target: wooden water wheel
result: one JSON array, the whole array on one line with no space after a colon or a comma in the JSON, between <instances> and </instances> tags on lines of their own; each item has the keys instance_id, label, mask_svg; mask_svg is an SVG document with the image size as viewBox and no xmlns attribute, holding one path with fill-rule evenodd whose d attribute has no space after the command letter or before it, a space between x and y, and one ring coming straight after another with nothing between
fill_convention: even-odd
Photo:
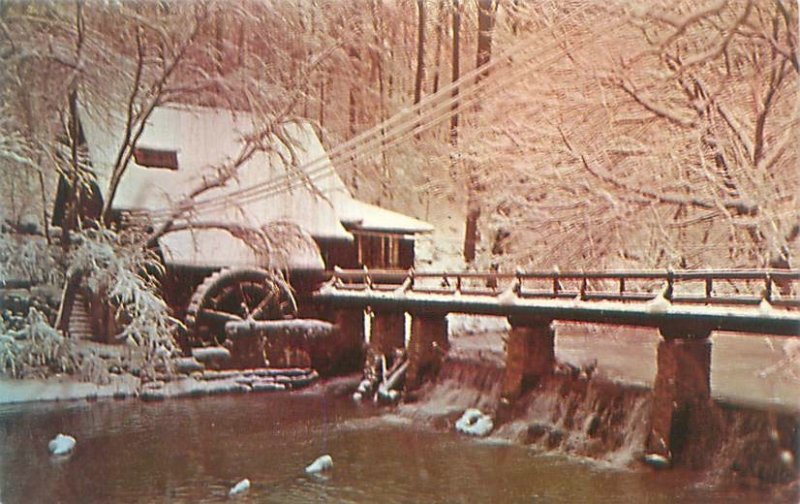
<instances>
[{"instance_id":1,"label":"wooden water wheel","mask_svg":"<svg viewBox=\"0 0 800 504\"><path fill-rule=\"evenodd\" d=\"M277 320L294 318L297 312L297 306L290 286L281 276L261 269L253 268L224 269L211 275L197 287L187 309L186 323L190 345L222 344L225 339L225 324L230 321L263 320Z\"/></svg>"}]
</instances>

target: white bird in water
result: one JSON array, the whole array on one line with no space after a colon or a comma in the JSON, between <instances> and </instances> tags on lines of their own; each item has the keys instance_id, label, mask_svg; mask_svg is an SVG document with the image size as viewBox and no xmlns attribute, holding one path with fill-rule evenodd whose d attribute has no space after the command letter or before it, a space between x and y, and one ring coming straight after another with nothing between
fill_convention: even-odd
<instances>
[{"instance_id":1,"label":"white bird in water","mask_svg":"<svg viewBox=\"0 0 800 504\"><path fill-rule=\"evenodd\" d=\"M319 457L311 464L304 469L307 474L313 474L321 472L326 470L332 469L333 465L332 457L329 455L324 455Z\"/></svg>"},{"instance_id":2,"label":"white bird in water","mask_svg":"<svg viewBox=\"0 0 800 504\"><path fill-rule=\"evenodd\" d=\"M233 496L241 494L245 492L250 488L251 484L249 479L245 478L239 482L231 488L228 494L229 496Z\"/></svg>"},{"instance_id":3,"label":"white bird in water","mask_svg":"<svg viewBox=\"0 0 800 504\"><path fill-rule=\"evenodd\" d=\"M59 433L56 437L49 442L48 447L49 451L54 455L64 455L70 453L76 445L76 439L72 436Z\"/></svg>"}]
</instances>

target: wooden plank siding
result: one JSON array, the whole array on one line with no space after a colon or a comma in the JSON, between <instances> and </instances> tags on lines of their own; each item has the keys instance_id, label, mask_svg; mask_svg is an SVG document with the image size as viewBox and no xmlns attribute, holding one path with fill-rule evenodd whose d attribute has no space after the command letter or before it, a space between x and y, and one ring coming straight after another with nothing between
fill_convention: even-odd
<instances>
[{"instance_id":1,"label":"wooden plank siding","mask_svg":"<svg viewBox=\"0 0 800 504\"><path fill-rule=\"evenodd\" d=\"M365 266L369 269L401 269L406 270L413 267L415 257L414 248L415 240L411 237L401 234L365 232L352 231L354 237L353 241L317 239L326 268L330 270L334 267L359 269Z\"/></svg>"}]
</instances>

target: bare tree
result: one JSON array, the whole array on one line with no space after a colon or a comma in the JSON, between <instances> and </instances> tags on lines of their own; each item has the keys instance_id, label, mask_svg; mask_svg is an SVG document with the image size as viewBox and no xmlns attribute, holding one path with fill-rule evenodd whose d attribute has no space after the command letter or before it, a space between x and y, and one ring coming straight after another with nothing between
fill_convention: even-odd
<instances>
[{"instance_id":1,"label":"bare tree","mask_svg":"<svg viewBox=\"0 0 800 504\"><path fill-rule=\"evenodd\" d=\"M504 251L506 261L548 267L554 264L596 268L606 266L683 267L788 265L797 251L798 203L795 189L799 181L797 149L790 147L798 139L796 36L797 6L780 2L733 1L635 6L629 3L584 9L585 19L559 27L550 38L541 38L539 62L525 76L499 93L480 113L483 126L463 135L470 148L466 159L492 160L492 169L480 171L483 208L489 212L488 232L498 238L495 250ZM554 20L567 18L563 11L549 13Z\"/></svg>"},{"instance_id":2,"label":"bare tree","mask_svg":"<svg viewBox=\"0 0 800 504\"><path fill-rule=\"evenodd\" d=\"M425 69L425 0L417 0L418 14L417 58L417 66L415 82L414 99L414 103L416 104L420 102L422 94L422 86Z\"/></svg>"},{"instance_id":3,"label":"bare tree","mask_svg":"<svg viewBox=\"0 0 800 504\"><path fill-rule=\"evenodd\" d=\"M452 76L451 81L456 82L460 76L460 50L461 36L460 32L461 20L461 7L460 0L453 0L452 23L452 45L453 49L452 62ZM458 127L459 117L455 110L456 104L454 101L453 108L453 112L450 123L451 135L451 143L456 146L458 142ZM454 87L452 91L453 98L457 98L458 94L458 87Z\"/></svg>"}]
</instances>

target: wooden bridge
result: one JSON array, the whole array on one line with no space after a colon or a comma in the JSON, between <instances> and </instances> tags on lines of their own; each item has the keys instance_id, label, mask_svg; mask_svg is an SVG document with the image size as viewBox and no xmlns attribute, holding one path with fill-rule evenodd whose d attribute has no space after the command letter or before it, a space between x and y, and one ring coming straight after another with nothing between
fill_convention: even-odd
<instances>
[{"instance_id":1,"label":"wooden bridge","mask_svg":"<svg viewBox=\"0 0 800 504\"><path fill-rule=\"evenodd\" d=\"M441 272L338 270L329 273L329 281L313 295L316 301L333 309L341 329L363 337L365 310L372 312L370 347L383 354L406 347L409 359L405 388L416 389L427 375L436 371L449 346L446 314L453 313L506 316L510 324L501 406L509 407L530 385L553 373L555 366L555 334L552 322L563 321L655 327L663 337L658 347L657 370L647 450L654 458L669 461L673 420L678 411L710 401L711 332L719 330L761 335L800 336L800 270L621 271L597 272ZM410 338L406 346L406 313L411 317Z\"/></svg>"}]
</instances>

